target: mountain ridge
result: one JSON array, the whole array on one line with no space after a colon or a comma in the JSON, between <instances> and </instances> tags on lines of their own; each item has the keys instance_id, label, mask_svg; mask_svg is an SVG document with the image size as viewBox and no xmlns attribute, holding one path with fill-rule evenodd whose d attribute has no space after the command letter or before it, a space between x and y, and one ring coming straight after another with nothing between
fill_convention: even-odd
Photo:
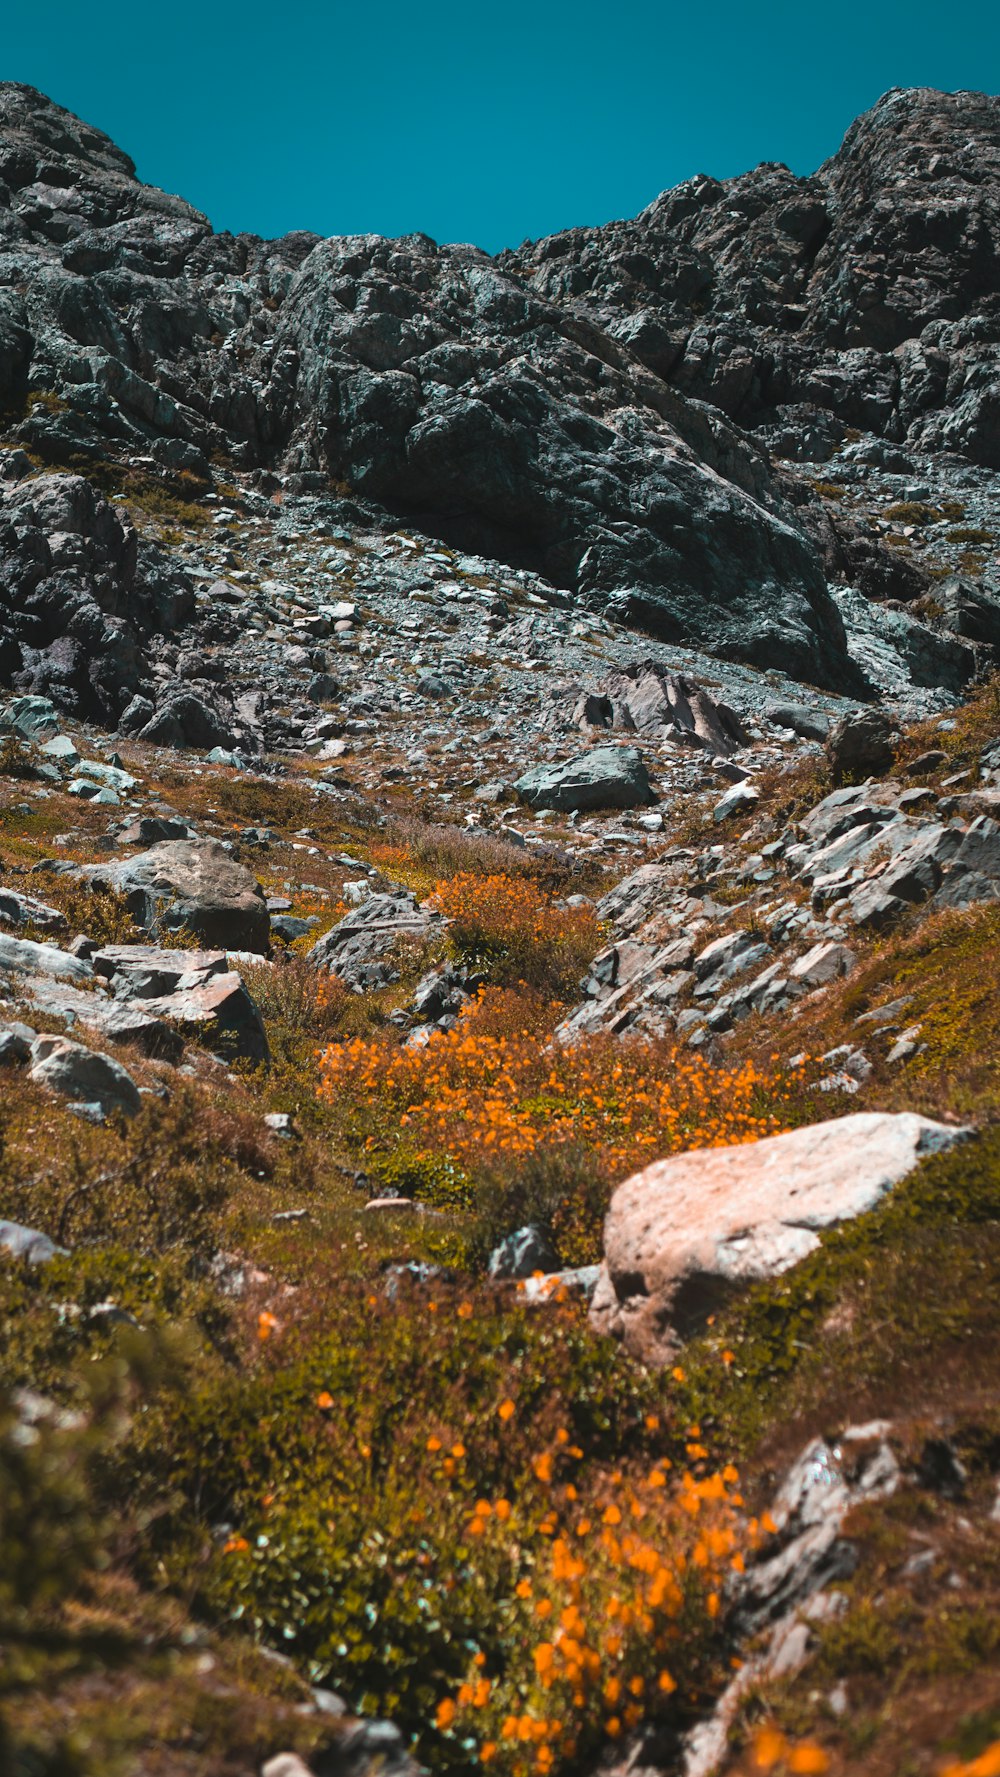
<instances>
[{"instance_id":1,"label":"mountain ridge","mask_svg":"<svg viewBox=\"0 0 1000 1777\"><path fill-rule=\"evenodd\" d=\"M266 491L288 484L350 498L369 518L413 524L443 542L542 576L581 606L669 641L766 666L861 697L873 692L850 652L835 583L909 603L928 593L929 581L803 477L790 477L782 458L829 458L857 428L876 463L896 446L938 450L979 466L1000 462L1000 203L999 102L977 94L891 93L851 128L842 149L810 180L769 164L728 183L697 179L662 195L632 222L569 232L499 257L426 238L219 235L189 204L136 181L132 161L107 138L27 87L0 86L0 403L13 421L9 438L39 464L81 470L108 462L209 488L225 463ZM926 178L955 241L925 267ZM838 342L853 329L897 333L903 320L917 335L889 351ZM864 222L890 182L896 218L873 247ZM23 635L23 613L11 612L11 648L59 645L59 633ZM21 689L40 689L32 658L22 649ZM101 706L112 724L127 703L126 688Z\"/></svg>"}]
</instances>

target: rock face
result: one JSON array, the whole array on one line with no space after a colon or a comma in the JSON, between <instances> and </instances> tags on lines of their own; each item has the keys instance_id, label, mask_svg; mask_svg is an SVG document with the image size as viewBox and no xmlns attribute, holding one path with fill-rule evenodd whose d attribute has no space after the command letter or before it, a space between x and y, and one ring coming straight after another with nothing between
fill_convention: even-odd
<instances>
[{"instance_id":1,"label":"rock face","mask_svg":"<svg viewBox=\"0 0 1000 1777\"><path fill-rule=\"evenodd\" d=\"M452 543L539 570L589 604L641 619L667 640L697 636L745 658L763 659L780 635L789 660L821 662L821 677L849 681L839 624L808 543L775 488L766 466L729 428L681 402L597 330L567 325L565 314L475 248L438 246L422 235L394 242L368 236L323 242L313 250L288 293L274 342L279 355L298 364L290 461L319 467Z\"/></svg>"},{"instance_id":2,"label":"rock face","mask_svg":"<svg viewBox=\"0 0 1000 1777\"><path fill-rule=\"evenodd\" d=\"M140 544L134 529L82 476L44 475L0 488L0 671L23 691L48 697L60 708L113 725L146 674L144 642L152 633L167 634L191 614L194 602L191 584L149 543Z\"/></svg>"},{"instance_id":3,"label":"rock face","mask_svg":"<svg viewBox=\"0 0 1000 1777\"><path fill-rule=\"evenodd\" d=\"M634 220L566 231L502 257L506 268L530 276L532 291L605 329L673 387L712 403L744 426L760 427L780 451L821 461L851 426L891 439L953 449L979 463L1000 466L1000 402L996 393L1000 331L1000 100L977 92L890 91L850 128L841 149L811 178L771 162L730 181L698 176L663 194Z\"/></svg>"},{"instance_id":4,"label":"rock face","mask_svg":"<svg viewBox=\"0 0 1000 1777\"><path fill-rule=\"evenodd\" d=\"M590 1309L593 1327L621 1338L644 1361L665 1362L685 1335L703 1322L735 1285L777 1274L799 1261L819 1244L819 1231L868 1211L925 1156L951 1146L964 1132L909 1113L894 1114L859 1113L743 1146L694 1151L656 1163L617 1188L606 1219L604 1268Z\"/></svg>"},{"instance_id":5,"label":"rock face","mask_svg":"<svg viewBox=\"0 0 1000 1777\"><path fill-rule=\"evenodd\" d=\"M892 94L856 125L840 153L811 181L770 166L735 181L691 180L630 223L568 233L495 260L473 248L366 236L324 241L300 232L274 242L217 234L191 206L137 182L130 160L106 138L26 86L0 86L0 199L6 206L0 309L0 399L25 413L18 433L26 448L59 466L119 452L151 460L158 472L208 480L208 456L220 450L243 465L346 480L358 495L459 546L540 571L587 606L767 667L774 660L811 681L863 690L826 578L814 522L756 445L732 425L782 424L832 405L839 420L898 438L915 425L928 440L991 461L994 264L989 231L995 205L996 102L973 95ZM131 649L110 653L58 628L10 640L11 670L114 712L154 688L140 662L143 622L132 623ZM191 590L129 560L126 536L104 622L131 622L122 604L181 609ZM882 205L895 221L872 250L865 228ZM63 554L75 595L93 571ZM899 575L870 539L866 558Z\"/></svg>"},{"instance_id":6,"label":"rock face","mask_svg":"<svg viewBox=\"0 0 1000 1777\"><path fill-rule=\"evenodd\" d=\"M92 884L113 887L124 896L136 921L149 932L189 930L210 947L268 953L271 928L265 899L257 880L215 840L180 840L161 843L138 855L109 865L90 867L83 873Z\"/></svg>"},{"instance_id":7,"label":"rock face","mask_svg":"<svg viewBox=\"0 0 1000 1777\"><path fill-rule=\"evenodd\" d=\"M636 749L629 747L606 747L594 749L569 761L534 767L518 779L514 787L519 797L532 808L565 811L581 811L605 808L629 808L651 804L655 799L644 762Z\"/></svg>"}]
</instances>

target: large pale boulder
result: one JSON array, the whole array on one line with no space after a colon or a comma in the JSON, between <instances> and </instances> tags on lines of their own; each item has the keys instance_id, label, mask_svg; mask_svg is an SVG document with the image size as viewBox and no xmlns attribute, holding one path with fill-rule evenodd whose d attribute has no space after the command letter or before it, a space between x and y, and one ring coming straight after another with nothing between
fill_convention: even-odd
<instances>
[{"instance_id":1,"label":"large pale boulder","mask_svg":"<svg viewBox=\"0 0 1000 1777\"><path fill-rule=\"evenodd\" d=\"M941 1151L968 1133L915 1115L870 1112L851 1115L741 1146L697 1150L657 1162L623 1183L613 1195L605 1227L605 1257L590 1311L594 1328L621 1338L645 1362L666 1362L681 1339L698 1329L735 1286L782 1273L818 1247L820 1231L872 1209L923 1157Z\"/></svg>"}]
</instances>

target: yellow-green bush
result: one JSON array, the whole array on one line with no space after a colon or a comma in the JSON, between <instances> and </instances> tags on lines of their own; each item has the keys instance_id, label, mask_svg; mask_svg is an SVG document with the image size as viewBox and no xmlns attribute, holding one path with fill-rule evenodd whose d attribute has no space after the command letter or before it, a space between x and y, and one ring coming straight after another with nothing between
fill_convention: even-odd
<instances>
[{"instance_id":1,"label":"yellow-green bush","mask_svg":"<svg viewBox=\"0 0 1000 1777\"><path fill-rule=\"evenodd\" d=\"M551 1600L582 1603L571 1576L564 1585L553 1568L553 1538L589 1536L613 1525L618 1496L641 1499L631 1523L657 1529L662 1555L695 1560L676 1602L685 1633L671 1648L676 1678L694 1683L717 1634L716 1559L702 1567L695 1513L674 1499L671 1460L692 1470L684 1487L699 1485L707 1452L670 1421L671 1378L647 1376L590 1333L579 1308L535 1310L442 1280L417 1290L398 1283L395 1296L339 1281L331 1294L315 1279L310 1302L277 1303L260 1317L261 1357L256 1366L186 1381L139 1430L132 1458L140 1492L144 1474L155 1476L157 1493L176 1502L148 1553L187 1586L195 1579L203 1610L229 1617L293 1656L318 1681L329 1680L358 1707L391 1715L441 1767L470 1765L469 1745L438 1712L442 1701L459 1694L478 1656L505 1690L537 1691L534 1648L519 1582L535 1568ZM633 1600L647 1581L624 1554L617 1560L595 1545L588 1620L602 1613L613 1588ZM588 1681L572 1738L593 1745L607 1712L600 1688Z\"/></svg>"}]
</instances>

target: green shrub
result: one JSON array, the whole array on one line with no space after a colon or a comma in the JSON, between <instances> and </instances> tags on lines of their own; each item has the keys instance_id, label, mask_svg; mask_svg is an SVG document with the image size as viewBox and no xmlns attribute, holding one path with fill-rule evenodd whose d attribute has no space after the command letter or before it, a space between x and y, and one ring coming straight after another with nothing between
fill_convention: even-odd
<instances>
[{"instance_id":1,"label":"green shrub","mask_svg":"<svg viewBox=\"0 0 1000 1777\"><path fill-rule=\"evenodd\" d=\"M483 1290L464 1295L459 1284L400 1289L394 1302L337 1278L331 1294L316 1277L310 1304L288 1303L288 1323L272 1331L257 1369L185 1383L138 1430L132 1460L175 1505L158 1527L149 1559L163 1559L179 1585L196 1583L202 1609L240 1623L302 1664L315 1682L330 1681L358 1708L390 1715L424 1747L435 1741L430 1727L438 1701L459 1684L477 1647L497 1671L531 1662L509 1613L499 1608L525 1570L526 1551L514 1537L480 1557L467 1528L475 1500L507 1499L536 1530L567 1486L583 1500L612 1484L616 1465L648 1464L668 1447L659 1416L674 1384L631 1367L610 1342L595 1339L577 1308L524 1309ZM540 1452L555 1450L553 1471L539 1469ZM438 1743L438 1769L456 1755Z\"/></svg>"},{"instance_id":2,"label":"green shrub","mask_svg":"<svg viewBox=\"0 0 1000 1777\"><path fill-rule=\"evenodd\" d=\"M446 1153L414 1149L404 1144L387 1153L374 1154L368 1162L368 1169L384 1195L412 1198L440 1209L464 1209L469 1207L473 1199L473 1185L467 1173Z\"/></svg>"},{"instance_id":3,"label":"green shrub","mask_svg":"<svg viewBox=\"0 0 1000 1777\"><path fill-rule=\"evenodd\" d=\"M213 794L220 809L235 820L256 826L272 826L287 833L316 823L318 814L322 813L322 803L310 785L297 781L271 781L255 778L220 778L213 785Z\"/></svg>"},{"instance_id":4,"label":"green shrub","mask_svg":"<svg viewBox=\"0 0 1000 1777\"><path fill-rule=\"evenodd\" d=\"M113 888L99 884L91 886L75 882L71 878L55 876L46 880L45 897L63 914L70 932L83 934L102 946L109 944L131 944L144 941L144 934L135 921L124 896Z\"/></svg>"},{"instance_id":5,"label":"green shrub","mask_svg":"<svg viewBox=\"0 0 1000 1777\"><path fill-rule=\"evenodd\" d=\"M953 544L984 545L995 540L995 533L987 529L972 527L960 527L947 532L947 540Z\"/></svg>"},{"instance_id":6,"label":"green shrub","mask_svg":"<svg viewBox=\"0 0 1000 1777\"><path fill-rule=\"evenodd\" d=\"M202 1255L209 1249L222 1211L235 1185L239 1170L202 1114L191 1089L181 1085L170 1099L148 1098L119 1136L95 1145L86 1132L69 1131L69 1147L56 1153L47 1166L28 1165L24 1152L6 1149L0 1124L0 1214L42 1229L61 1246L125 1244L138 1254L157 1253L174 1246ZM230 1133L239 1155L240 1133L234 1128Z\"/></svg>"},{"instance_id":7,"label":"green shrub","mask_svg":"<svg viewBox=\"0 0 1000 1777\"><path fill-rule=\"evenodd\" d=\"M573 1144L562 1147L540 1147L532 1153L488 1162L477 1175L473 1204L477 1221L471 1252L483 1264L492 1249L514 1230L529 1224L543 1228L564 1266L587 1265L599 1261L603 1226L614 1182L601 1156Z\"/></svg>"},{"instance_id":8,"label":"green shrub","mask_svg":"<svg viewBox=\"0 0 1000 1777\"><path fill-rule=\"evenodd\" d=\"M0 776L21 780L31 779L34 775L34 769L29 750L22 739L15 734L6 734L0 740Z\"/></svg>"}]
</instances>

